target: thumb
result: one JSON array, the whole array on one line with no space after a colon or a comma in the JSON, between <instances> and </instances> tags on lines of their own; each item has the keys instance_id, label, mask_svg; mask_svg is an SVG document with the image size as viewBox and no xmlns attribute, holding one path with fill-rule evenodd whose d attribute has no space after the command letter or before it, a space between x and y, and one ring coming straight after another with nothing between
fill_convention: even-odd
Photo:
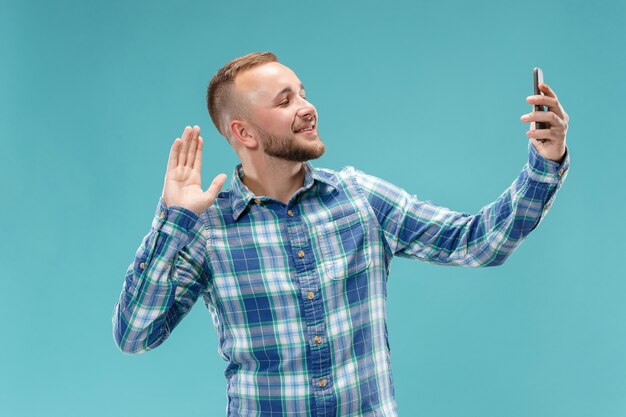
<instances>
[{"instance_id":1,"label":"thumb","mask_svg":"<svg viewBox=\"0 0 626 417\"><path fill-rule=\"evenodd\" d=\"M226 174L223 173L216 176L209 187L204 193L205 197L209 200L209 205L211 205L224 184L227 178Z\"/></svg>"}]
</instances>

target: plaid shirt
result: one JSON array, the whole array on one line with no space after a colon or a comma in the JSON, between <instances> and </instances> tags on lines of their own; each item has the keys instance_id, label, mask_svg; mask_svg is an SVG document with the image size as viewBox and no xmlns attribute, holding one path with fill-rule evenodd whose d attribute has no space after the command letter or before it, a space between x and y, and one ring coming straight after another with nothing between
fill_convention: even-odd
<instances>
[{"instance_id":1,"label":"plaid shirt","mask_svg":"<svg viewBox=\"0 0 626 417\"><path fill-rule=\"evenodd\" d=\"M306 162L304 185L286 204L266 197L257 197L241 182L242 170L238 165L229 190L220 193L213 205L200 215L178 206L167 207L160 198L150 232L145 236L128 271L113 317L114 340L123 352L140 353L159 346L202 295L219 336L219 354L227 363L227 416L397 416L386 323L386 285L390 262L394 254L438 264L476 267L500 265L543 219L565 178L569 164L569 151L562 165L542 158L529 142L529 160L516 180L498 199L472 216L419 200L401 189L349 166L337 172L314 168Z\"/></svg>"}]
</instances>

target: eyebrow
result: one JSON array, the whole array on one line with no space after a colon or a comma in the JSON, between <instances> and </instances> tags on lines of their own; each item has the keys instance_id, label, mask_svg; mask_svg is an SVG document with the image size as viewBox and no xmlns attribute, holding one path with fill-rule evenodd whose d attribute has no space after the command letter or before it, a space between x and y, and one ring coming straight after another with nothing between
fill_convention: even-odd
<instances>
[{"instance_id":1,"label":"eyebrow","mask_svg":"<svg viewBox=\"0 0 626 417\"><path fill-rule=\"evenodd\" d=\"M292 87L285 87L274 97L274 101L275 100L280 96L286 93L292 92L294 91L290 88ZM301 82L300 85L300 90L305 90L304 86Z\"/></svg>"}]
</instances>

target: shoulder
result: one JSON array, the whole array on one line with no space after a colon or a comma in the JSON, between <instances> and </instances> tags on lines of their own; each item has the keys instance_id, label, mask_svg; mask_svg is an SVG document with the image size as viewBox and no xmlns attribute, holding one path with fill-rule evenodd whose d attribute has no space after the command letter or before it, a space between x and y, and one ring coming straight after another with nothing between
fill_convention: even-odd
<instances>
[{"instance_id":1,"label":"shoulder","mask_svg":"<svg viewBox=\"0 0 626 417\"><path fill-rule=\"evenodd\" d=\"M324 168L316 168L316 171L320 177L325 178L325 182L340 188L349 188L357 191L367 196L371 194L392 195L397 195L399 191L398 187L378 177L368 174L361 170L353 166L345 166L339 170L335 170Z\"/></svg>"},{"instance_id":2,"label":"shoulder","mask_svg":"<svg viewBox=\"0 0 626 417\"><path fill-rule=\"evenodd\" d=\"M318 176L323 179L330 183L336 182L342 184L357 184L365 178L369 176L353 166L348 165L336 170L328 168L314 168Z\"/></svg>"}]
</instances>

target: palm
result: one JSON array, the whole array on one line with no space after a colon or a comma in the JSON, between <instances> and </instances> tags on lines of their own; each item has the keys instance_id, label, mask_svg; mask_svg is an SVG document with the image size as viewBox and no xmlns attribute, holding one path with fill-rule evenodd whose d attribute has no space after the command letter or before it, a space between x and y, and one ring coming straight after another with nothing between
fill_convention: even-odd
<instances>
[{"instance_id":1,"label":"palm","mask_svg":"<svg viewBox=\"0 0 626 417\"><path fill-rule=\"evenodd\" d=\"M200 128L196 126L193 129L189 127L185 128L181 140L177 138L172 145L166 173L163 191L163 197L167 206L180 206L200 214L211 205L225 181L226 177L223 173L216 177L207 191L203 192L201 183L202 149L203 141L199 134Z\"/></svg>"}]
</instances>

